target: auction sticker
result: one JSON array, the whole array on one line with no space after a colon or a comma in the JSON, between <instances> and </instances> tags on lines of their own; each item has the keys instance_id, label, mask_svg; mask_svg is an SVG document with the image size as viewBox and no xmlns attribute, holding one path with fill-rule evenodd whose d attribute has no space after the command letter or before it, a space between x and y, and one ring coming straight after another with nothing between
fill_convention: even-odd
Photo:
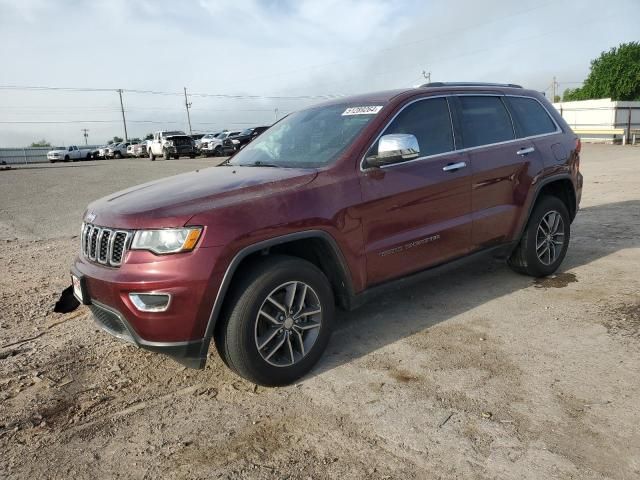
<instances>
[{"instance_id":1,"label":"auction sticker","mask_svg":"<svg viewBox=\"0 0 640 480\"><path fill-rule=\"evenodd\" d=\"M358 106L356 107L350 107L345 110L342 114L342 116L363 115L374 115L380 112L383 106Z\"/></svg>"}]
</instances>

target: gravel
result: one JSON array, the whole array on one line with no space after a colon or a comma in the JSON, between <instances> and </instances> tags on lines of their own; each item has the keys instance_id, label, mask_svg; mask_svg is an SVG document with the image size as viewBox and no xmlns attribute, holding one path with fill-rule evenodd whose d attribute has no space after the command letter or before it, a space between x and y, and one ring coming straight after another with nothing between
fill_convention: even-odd
<instances>
[{"instance_id":1,"label":"gravel","mask_svg":"<svg viewBox=\"0 0 640 480\"><path fill-rule=\"evenodd\" d=\"M638 313L640 309L640 148L584 144L582 167L585 179L582 208L572 228L572 243L562 269L553 277L537 281L511 272L501 261L479 261L420 284L383 296L352 313L339 313L340 324L321 363L297 385L276 389L255 388L226 369L213 349L205 371L188 370L167 358L123 344L98 330L85 307L65 315L51 311L60 292L69 285L68 268L78 248L77 232L87 202L116 190L161 177L214 164L212 159L167 161L123 160L18 168L0 174L0 478L216 478L367 479L406 478L628 479L640 477L640 406Z\"/></svg>"}]
</instances>

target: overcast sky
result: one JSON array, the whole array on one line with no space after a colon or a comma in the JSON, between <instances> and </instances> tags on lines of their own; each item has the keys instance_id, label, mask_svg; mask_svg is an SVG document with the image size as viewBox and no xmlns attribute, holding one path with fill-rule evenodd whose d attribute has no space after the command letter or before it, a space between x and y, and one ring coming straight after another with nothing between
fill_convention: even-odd
<instances>
[{"instance_id":1,"label":"overcast sky","mask_svg":"<svg viewBox=\"0 0 640 480\"><path fill-rule=\"evenodd\" d=\"M433 81L490 81L520 83L539 90L548 89L555 74L563 89L578 86L587 74L590 60L617 44L640 39L637 16L639 0L619 0L611 7L597 0L457 0L180 0L0 0L0 147L27 145L42 137L57 145L83 143L81 128L89 128L89 143L97 144L123 132L118 94L114 91L96 92L14 90L1 87L9 85L122 89L180 93L185 85L189 92L254 96L306 96L343 95L383 89L413 86L425 81L420 72L429 70ZM215 131L271 123L276 116L313 104L318 99L232 99L190 96L193 132ZM125 92L123 96L130 138L161 129L188 129L183 96ZM23 122L70 122L60 124Z\"/></svg>"}]
</instances>

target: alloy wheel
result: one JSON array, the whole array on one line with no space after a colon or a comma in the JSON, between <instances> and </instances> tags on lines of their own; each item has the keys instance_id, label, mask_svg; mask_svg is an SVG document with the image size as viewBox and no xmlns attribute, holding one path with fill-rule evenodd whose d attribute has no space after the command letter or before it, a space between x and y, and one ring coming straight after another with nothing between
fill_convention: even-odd
<instances>
[{"instance_id":1,"label":"alloy wheel","mask_svg":"<svg viewBox=\"0 0 640 480\"><path fill-rule=\"evenodd\" d=\"M288 367L294 365L306 356L317 340L322 324L322 310L318 296L312 287L303 282L293 281L282 284L270 292L262 304L256 317L254 338L256 347L262 358L271 365L278 367Z\"/></svg>"},{"instance_id":2,"label":"alloy wheel","mask_svg":"<svg viewBox=\"0 0 640 480\"><path fill-rule=\"evenodd\" d=\"M561 215L557 211L553 210L546 213L542 218L538 226L536 237L536 254L541 263L548 266L554 263L561 253L565 239L565 233L564 222Z\"/></svg>"}]
</instances>

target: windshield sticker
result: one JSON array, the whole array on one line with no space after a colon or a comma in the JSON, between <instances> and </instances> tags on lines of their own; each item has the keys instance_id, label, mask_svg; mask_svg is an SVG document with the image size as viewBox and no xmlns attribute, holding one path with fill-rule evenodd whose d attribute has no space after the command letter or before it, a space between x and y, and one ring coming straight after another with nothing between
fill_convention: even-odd
<instances>
[{"instance_id":1,"label":"windshield sticker","mask_svg":"<svg viewBox=\"0 0 640 480\"><path fill-rule=\"evenodd\" d=\"M359 106L357 107L351 107L346 109L342 114L342 116L363 115L374 115L380 112L383 106Z\"/></svg>"}]
</instances>

